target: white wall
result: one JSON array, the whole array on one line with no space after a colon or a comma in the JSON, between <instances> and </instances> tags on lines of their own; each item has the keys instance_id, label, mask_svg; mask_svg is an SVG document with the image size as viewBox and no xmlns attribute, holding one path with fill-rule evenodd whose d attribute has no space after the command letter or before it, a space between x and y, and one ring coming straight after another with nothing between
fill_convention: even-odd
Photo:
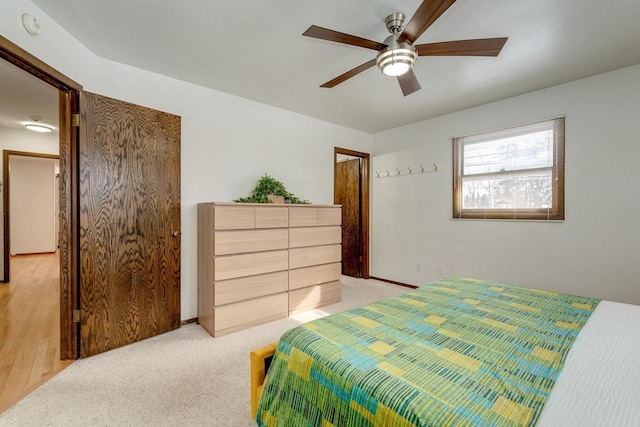
<instances>
[{"instance_id":1,"label":"white wall","mask_svg":"<svg viewBox=\"0 0 640 427\"><path fill-rule=\"evenodd\" d=\"M99 58L83 46L28 0L17 0L4 3L0 21L0 34L82 85L85 90L179 115L182 121L182 320L197 317L197 202L228 201L248 194L262 174L267 173L284 182L290 192L316 203L333 203L333 146L368 152L371 148L371 135L341 127L293 113ZM39 37L29 37L18 27L18 17L24 12L29 12L41 21L43 29Z\"/></svg>"},{"instance_id":2,"label":"white wall","mask_svg":"<svg viewBox=\"0 0 640 427\"><path fill-rule=\"evenodd\" d=\"M11 223L10 232L10 251L11 255L55 252L57 247L56 224L57 220L55 203L57 190L55 177L57 160L53 159L11 155L9 159L10 173L10 219Z\"/></svg>"},{"instance_id":3,"label":"white wall","mask_svg":"<svg viewBox=\"0 0 640 427\"><path fill-rule=\"evenodd\" d=\"M24 129L4 128L0 128L0 150L22 151L36 153L57 155L59 152L59 138L57 134L38 133ZM0 280L4 280L4 233L0 231ZM0 192L0 210L4 213L3 198ZM3 176L3 164L0 160L0 176ZM0 222L0 227L3 227L4 221L4 216Z\"/></svg>"},{"instance_id":4,"label":"white wall","mask_svg":"<svg viewBox=\"0 0 640 427\"><path fill-rule=\"evenodd\" d=\"M0 147L4 150L20 151L43 154L59 155L59 135L51 133L40 133L24 129L6 128L1 128L2 136L0 143ZM0 172L2 167L0 163Z\"/></svg>"},{"instance_id":5,"label":"white wall","mask_svg":"<svg viewBox=\"0 0 640 427\"><path fill-rule=\"evenodd\" d=\"M373 180L372 209L372 275L414 284L423 284L438 279L437 266L444 265L444 274L489 279L631 303L640 305L640 222L637 217L640 207L640 169L637 164L640 157L640 65L631 67L379 133L373 136L372 171L376 171L437 163L444 172ZM566 114L566 221L557 223L452 220L452 144L450 138L538 121ZM422 273L415 271L418 263L422 264Z\"/></svg>"}]
</instances>

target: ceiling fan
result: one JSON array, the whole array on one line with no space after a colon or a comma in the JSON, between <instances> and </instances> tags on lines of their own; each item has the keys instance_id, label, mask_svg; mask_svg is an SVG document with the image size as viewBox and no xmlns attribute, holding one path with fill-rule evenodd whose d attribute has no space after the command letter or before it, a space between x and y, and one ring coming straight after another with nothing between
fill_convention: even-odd
<instances>
[{"instance_id":1,"label":"ceiling fan","mask_svg":"<svg viewBox=\"0 0 640 427\"><path fill-rule=\"evenodd\" d=\"M320 27L313 25L303 33L304 36L357 46L378 51L377 57L321 85L324 88L331 88L364 71L376 64L385 75L396 76L404 96L422 89L412 69L414 63L418 56L498 56L508 37L439 42L417 45L412 44L457 0L424 0L403 30L405 15L399 12L394 13L385 18L385 23L391 35L382 43Z\"/></svg>"}]
</instances>

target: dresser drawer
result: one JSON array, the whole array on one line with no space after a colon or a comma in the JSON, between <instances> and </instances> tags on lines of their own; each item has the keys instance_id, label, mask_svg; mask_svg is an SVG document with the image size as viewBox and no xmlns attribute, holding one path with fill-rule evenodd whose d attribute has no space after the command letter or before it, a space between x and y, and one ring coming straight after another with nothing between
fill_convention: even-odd
<instances>
[{"instance_id":1,"label":"dresser drawer","mask_svg":"<svg viewBox=\"0 0 640 427\"><path fill-rule=\"evenodd\" d=\"M264 251L270 250L285 249L288 247L288 230L286 229L246 230L238 231L234 230L220 231L215 231L215 251L216 255L222 255Z\"/></svg>"},{"instance_id":2,"label":"dresser drawer","mask_svg":"<svg viewBox=\"0 0 640 427\"><path fill-rule=\"evenodd\" d=\"M313 227L291 228L289 230L289 248L299 247L333 244L341 244L341 226L334 226L332 227Z\"/></svg>"},{"instance_id":3,"label":"dresser drawer","mask_svg":"<svg viewBox=\"0 0 640 427\"><path fill-rule=\"evenodd\" d=\"M340 243L335 245L319 246L312 247L296 248L289 249L289 268L292 269L323 264L333 263L341 261L341 247Z\"/></svg>"},{"instance_id":4,"label":"dresser drawer","mask_svg":"<svg viewBox=\"0 0 640 427\"><path fill-rule=\"evenodd\" d=\"M317 208L317 225L321 226L334 225L341 225L342 221L342 217L341 208Z\"/></svg>"},{"instance_id":5,"label":"dresser drawer","mask_svg":"<svg viewBox=\"0 0 640 427\"><path fill-rule=\"evenodd\" d=\"M317 266L289 270L289 290L335 281L339 281L341 277L341 263L326 264Z\"/></svg>"},{"instance_id":6,"label":"dresser drawer","mask_svg":"<svg viewBox=\"0 0 640 427\"><path fill-rule=\"evenodd\" d=\"M255 207L255 228L284 228L288 227L289 220L288 207Z\"/></svg>"},{"instance_id":7,"label":"dresser drawer","mask_svg":"<svg viewBox=\"0 0 640 427\"><path fill-rule=\"evenodd\" d=\"M215 282L214 289L214 305L218 306L230 303L273 294L284 292L288 290L288 274L285 270L280 272L238 278Z\"/></svg>"},{"instance_id":8,"label":"dresser drawer","mask_svg":"<svg viewBox=\"0 0 640 427\"><path fill-rule=\"evenodd\" d=\"M317 226L317 208L311 207L289 207L289 227L313 226Z\"/></svg>"},{"instance_id":9,"label":"dresser drawer","mask_svg":"<svg viewBox=\"0 0 640 427\"><path fill-rule=\"evenodd\" d=\"M341 283L338 281L289 291L289 316L319 307L335 303L340 302L341 298Z\"/></svg>"},{"instance_id":10,"label":"dresser drawer","mask_svg":"<svg viewBox=\"0 0 640 427\"><path fill-rule=\"evenodd\" d=\"M287 270L288 266L288 250L273 251L215 257L214 263L215 279L217 281L247 276Z\"/></svg>"},{"instance_id":11,"label":"dresser drawer","mask_svg":"<svg viewBox=\"0 0 640 427\"><path fill-rule=\"evenodd\" d=\"M216 307L214 309L214 337L218 337L226 334L257 325L279 319L286 318L288 314L288 293L283 293L261 297Z\"/></svg>"},{"instance_id":12,"label":"dresser drawer","mask_svg":"<svg viewBox=\"0 0 640 427\"><path fill-rule=\"evenodd\" d=\"M215 230L247 229L253 229L255 226L255 208L244 206L219 206L215 208L215 213L214 226Z\"/></svg>"}]
</instances>

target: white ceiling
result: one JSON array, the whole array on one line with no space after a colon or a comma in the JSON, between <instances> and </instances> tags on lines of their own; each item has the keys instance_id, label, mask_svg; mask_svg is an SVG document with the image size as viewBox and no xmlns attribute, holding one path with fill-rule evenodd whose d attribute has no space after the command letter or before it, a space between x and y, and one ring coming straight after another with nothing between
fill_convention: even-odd
<instances>
[{"instance_id":1,"label":"white ceiling","mask_svg":"<svg viewBox=\"0 0 640 427\"><path fill-rule=\"evenodd\" d=\"M452 40L508 36L509 40L498 58L454 57L420 57L413 68L422 86L422 90L403 98L396 79L384 76L374 67L332 89L319 88L321 84L375 57L375 51L301 36L312 24L382 42L387 34L383 19L391 12L400 11L411 17L420 4L420 0L253 0L231 1L192 0L31 0L98 56L348 127L372 133L573 80L640 63L640 0L458 0L417 40L417 44Z\"/></svg>"},{"instance_id":2,"label":"white ceiling","mask_svg":"<svg viewBox=\"0 0 640 427\"><path fill-rule=\"evenodd\" d=\"M58 90L48 84L4 60L0 60L0 127L25 129L24 124L35 122L30 117L40 117L40 124L45 124L53 128L54 132L58 132L59 119L58 110Z\"/></svg>"}]
</instances>

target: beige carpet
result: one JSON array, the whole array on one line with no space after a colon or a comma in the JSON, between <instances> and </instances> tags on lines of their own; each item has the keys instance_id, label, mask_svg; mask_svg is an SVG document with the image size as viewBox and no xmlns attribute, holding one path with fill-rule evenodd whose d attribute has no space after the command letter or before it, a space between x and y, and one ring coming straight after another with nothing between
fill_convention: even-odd
<instances>
[{"instance_id":1,"label":"beige carpet","mask_svg":"<svg viewBox=\"0 0 640 427\"><path fill-rule=\"evenodd\" d=\"M287 330L299 324L327 314L341 311L405 292L406 288L372 280L362 280L343 277L343 302L216 339L198 325L192 324L162 335L106 353L78 361L8 410L0 415L0 426L179 426L256 426L250 415L249 382L249 351L275 341Z\"/></svg>"}]
</instances>

